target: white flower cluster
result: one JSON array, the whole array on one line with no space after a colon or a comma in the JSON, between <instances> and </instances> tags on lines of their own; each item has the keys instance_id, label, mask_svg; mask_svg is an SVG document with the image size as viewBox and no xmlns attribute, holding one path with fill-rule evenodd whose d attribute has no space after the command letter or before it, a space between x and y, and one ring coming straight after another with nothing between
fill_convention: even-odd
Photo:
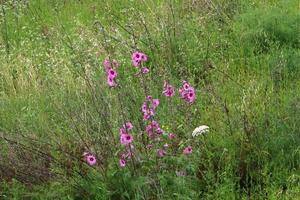
<instances>
[{"instance_id":1,"label":"white flower cluster","mask_svg":"<svg viewBox=\"0 0 300 200\"><path fill-rule=\"evenodd\" d=\"M202 125L198 127L192 132L192 135L193 137L201 135L205 133L209 132L209 127L205 125Z\"/></svg>"}]
</instances>

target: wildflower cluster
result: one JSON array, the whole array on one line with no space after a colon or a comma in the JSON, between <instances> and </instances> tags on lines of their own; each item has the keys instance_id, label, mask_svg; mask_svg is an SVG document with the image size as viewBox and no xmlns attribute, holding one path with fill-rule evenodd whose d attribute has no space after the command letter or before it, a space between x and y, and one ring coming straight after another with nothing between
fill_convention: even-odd
<instances>
[{"instance_id":1,"label":"wildflower cluster","mask_svg":"<svg viewBox=\"0 0 300 200\"><path fill-rule=\"evenodd\" d=\"M164 87L163 94L168 97L171 97L175 95L175 89L172 85L168 84L165 80L164 85Z\"/></svg>"},{"instance_id":2,"label":"wildflower cluster","mask_svg":"<svg viewBox=\"0 0 300 200\"><path fill-rule=\"evenodd\" d=\"M132 60L133 66L138 67L140 66L141 62L145 62L149 60L148 59L147 55L146 55L143 53L136 51L135 51L132 56Z\"/></svg>"},{"instance_id":3,"label":"wildflower cluster","mask_svg":"<svg viewBox=\"0 0 300 200\"><path fill-rule=\"evenodd\" d=\"M187 81L182 81L183 85L182 86L179 90L179 94L180 93L182 98L187 102L189 103L193 103L194 102L196 97L195 93L195 89L191 86L190 85Z\"/></svg>"},{"instance_id":4,"label":"wildflower cluster","mask_svg":"<svg viewBox=\"0 0 300 200\"><path fill-rule=\"evenodd\" d=\"M145 101L142 103L141 110L143 114L143 120L146 126L145 131L148 137L148 138L144 144L147 151L153 150L157 155L155 156L161 157L165 157L168 153L168 149L176 143L171 142L175 137L175 133L170 133L168 134L162 130L158 122L154 119L155 113L156 108L160 105L160 100L152 98L153 97L148 94L146 89L145 91ZM125 149L121 151L119 159L119 167L125 167L129 160L135 161L134 157L136 153L134 150L135 145L133 145L134 138L131 132L133 128L132 122L125 122L119 130L120 143L123 147ZM143 63L148 61L148 56L141 52L135 51L132 55L132 63L134 67L140 69L140 74L145 74L149 73L149 68L144 67ZM107 78L107 82L110 87L116 86L115 78L118 76L117 71L115 70L118 66L118 64L114 59L111 63L109 60L105 60L104 65L106 66ZM195 89L187 82L183 80L182 87L178 90L181 96L184 100L190 104L194 102L196 97L195 93ZM167 97L171 97L175 96L176 88L166 81L164 83L162 94ZM96 158L92 154L85 158L88 164L93 165L96 163ZM193 150L191 146L188 146L183 149L182 154L187 155L191 155ZM164 134L167 137L163 137Z\"/></svg>"},{"instance_id":5,"label":"wildflower cluster","mask_svg":"<svg viewBox=\"0 0 300 200\"><path fill-rule=\"evenodd\" d=\"M127 145L131 144L133 142L133 138L131 134L127 133L133 128L133 124L132 126L131 122L128 122L124 124L122 128L121 127L119 132L120 134L120 140L121 144L126 146Z\"/></svg>"},{"instance_id":6,"label":"wildflower cluster","mask_svg":"<svg viewBox=\"0 0 300 200\"><path fill-rule=\"evenodd\" d=\"M152 96L147 96L145 101L142 105L142 108L141 109L143 113L143 116L144 120L148 120L149 119L155 115L155 110L157 106L158 106L160 102L159 99L153 99Z\"/></svg>"},{"instance_id":7,"label":"wildflower cluster","mask_svg":"<svg viewBox=\"0 0 300 200\"><path fill-rule=\"evenodd\" d=\"M127 122L120 128L119 132L120 136L120 142L124 147L125 145L125 152L123 152L120 159L119 160L119 166L121 167L125 167L127 162L127 161L131 159L133 154L133 149L134 147L132 143L133 143L133 136L129 133L133 128L133 126L131 122Z\"/></svg>"},{"instance_id":8,"label":"wildflower cluster","mask_svg":"<svg viewBox=\"0 0 300 200\"><path fill-rule=\"evenodd\" d=\"M102 63L105 65L107 74L107 84L111 87L116 86L115 78L116 78L118 74L117 73L115 69L113 67L117 68L119 65L117 61L116 60L110 61L111 60L106 60Z\"/></svg>"}]
</instances>

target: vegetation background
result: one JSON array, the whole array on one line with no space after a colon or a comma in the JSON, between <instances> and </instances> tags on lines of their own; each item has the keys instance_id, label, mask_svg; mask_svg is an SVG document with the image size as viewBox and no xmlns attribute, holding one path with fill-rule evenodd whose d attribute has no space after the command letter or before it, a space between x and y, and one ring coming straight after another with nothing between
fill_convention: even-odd
<instances>
[{"instance_id":1,"label":"vegetation background","mask_svg":"<svg viewBox=\"0 0 300 200\"><path fill-rule=\"evenodd\" d=\"M0 199L300 199L300 0L154 0L148 1L118 0L7 0L0 3L0 180ZM116 164L118 160L110 134L118 135L118 129L122 123L120 111L136 125L141 123L140 106L144 99L140 82L134 78L135 70L131 63L131 54L137 48L146 53L150 59L148 66L150 71L148 82L152 96L161 99L158 117L163 129L178 134L179 143L187 139L193 143L193 156L188 161L183 157L173 160L165 157L165 162L173 166L187 167L188 176L176 176L176 168L168 167L152 171L152 163L145 163L138 174L133 174L131 168L120 169ZM169 80L178 88L181 80L188 80L196 89L197 101L188 108L182 107L180 99L170 102L162 96L163 80ZM116 91L107 87L102 62L108 55L120 62L119 81L123 86L118 104ZM85 145L90 146L97 154L98 160L103 169L88 166L82 162L82 151ZM210 126L210 132L204 137L191 138L192 130L202 124Z\"/></svg>"}]
</instances>

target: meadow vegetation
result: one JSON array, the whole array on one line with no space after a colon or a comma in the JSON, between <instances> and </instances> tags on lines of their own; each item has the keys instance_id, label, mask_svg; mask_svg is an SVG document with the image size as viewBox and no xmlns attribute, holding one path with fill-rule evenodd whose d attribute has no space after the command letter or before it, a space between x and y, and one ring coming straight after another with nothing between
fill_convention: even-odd
<instances>
[{"instance_id":1,"label":"meadow vegetation","mask_svg":"<svg viewBox=\"0 0 300 200\"><path fill-rule=\"evenodd\" d=\"M143 0L139 1L129 0L120 1L114 0L38 0L0 1L0 199L202 199L300 199L300 5L298 0ZM193 137L192 132L201 125L207 125L210 131ZM132 66L137 51L148 58ZM188 92L194 92L195 99L187 97L182 89L185 83L189 84ZM117 73L111 82L107 79L112 70ZM145 101L146 108L141 108Z\"/></svg>"}]
</instances>

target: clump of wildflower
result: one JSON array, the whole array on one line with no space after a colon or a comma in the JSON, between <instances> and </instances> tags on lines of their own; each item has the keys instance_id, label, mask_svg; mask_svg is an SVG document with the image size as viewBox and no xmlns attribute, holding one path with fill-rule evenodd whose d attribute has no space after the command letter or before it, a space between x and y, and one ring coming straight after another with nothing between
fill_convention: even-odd
<instances>
[{"instance_id":1,"label":"clump of wildflower","mask_svg":"<svg viewBox=\"0 0 300 200\"><path fill-rule=\"evenodd\" d=\"M120 137L120 143L125 146L125 149L126 151L122 153L121 157L119 161L119 166L121 167L125 167L128 159L129 161L133 156L133 151L134 147L132 143L133 143L133 136L129 133L133 128L133 126L131 122L127 122L119 129Z\"/></svg>"},{"instance_id":2,"label":"clump of wildflower","mask_svg":"<svg viewBox=\"0 0 300 200\"><path fill-rule=\"evenodd\" d=\"M141 52L136 51L132 54L132 58L133 66L138 67L139 67L141 62L146 62L148 59L147 55Z\"/></svg>"},{"instance_id":3,"label":"clump of wildflower","mask_svg":"<svg viewBox=\"0 0 300 200\"><path fill-rule=\"evenodd\" d=\"M159 136L163 134L163 131L159 126L158 122L153 120L151 123L146 126L146 131L149 137L152 139L154 138L154 133L155 131L158 136Z\"/></svg>"},{"instance_id":4,"label":"clump of wildflower","mask_svg":"<svg viewBox=\"0 0 300 200\"><path fill-rule=\"evenodd\" d=\"M152 97L151 96L147 96L145 102L143 104L141 109L143 113L144 119L144 120L148 120L149 119L155 115L155 110L157 106L158 106L160 102L159 99L152 99Z\"/></svg>"},{"instance_id":5,"label":"clump of wildflower","mask_svg":"<svg viewBox=\"0 0 300 200\"><path fill-rule=\"evenodd\" d=\"M190 146L186 147L183 151L184 156L185 155L189 155L192 154L192 148L193 147Z\"/></svg>"},{"instance_id":6,"label":"clump of wildflower","mask_svg":"<svg viewBox=\"0 0 300 200\"><path fill-rule=\"evenodd\" d=\"M164 87L163 94L168 97L171 97L175 95L175 89L172 85L168 84L165 80L164 85Z\"/></svg>"},{"instance_id":7,"label":"clump of wildflower","mask_svg":"<svg viewBox=\"0 0 300 200\"><path fill-rule=\"evenodd\" d=\"M131 122L126 122L120 129L119 131L120 135L120 140L121 144L125 145L126 146L132 143L133 141L133 136L127 132L130 131L133 127L133 126Z\"/></svg>"},{"instance_id":8,"label":"clump of wildflower","mask_svg":"<svg viewBox=\"0 0 300 200\"><path fill-rule=\"evenodd\" d=\"M185 101L189 103L193 103L194 102L196 97L195 90L188 82L184 81L183 80L183 84L182 86L179 90L179 92L181 95L181 96Z\"/></svg>"},{"instance_id":9,"label":"clump of wildflower","mask_svg":"<svg viewBox=\"0 0 300 200\"><path fill-rule=\"evenodd\" d=\"M205 125L202 125L198 127L192 132L192 135L193 137L201 135L206 133L209 132L209 127Z\"/></svg>"},{"instance_id":10,"label":"clump of wildflower","mask_svg":"<svg viewBox=\"0 0 300 200\"><path fill-rule=\"evenodd\" d=\"M119 65L119 63L115 60L112 61L112 62L108 60L106 60L102 63L104 64L106 68L107 78L107 84L111 87L116 86L115 78L116 78L118 74L117 73L115 69L112 67L118 67Z\"/></svg>"}]
</instances>

